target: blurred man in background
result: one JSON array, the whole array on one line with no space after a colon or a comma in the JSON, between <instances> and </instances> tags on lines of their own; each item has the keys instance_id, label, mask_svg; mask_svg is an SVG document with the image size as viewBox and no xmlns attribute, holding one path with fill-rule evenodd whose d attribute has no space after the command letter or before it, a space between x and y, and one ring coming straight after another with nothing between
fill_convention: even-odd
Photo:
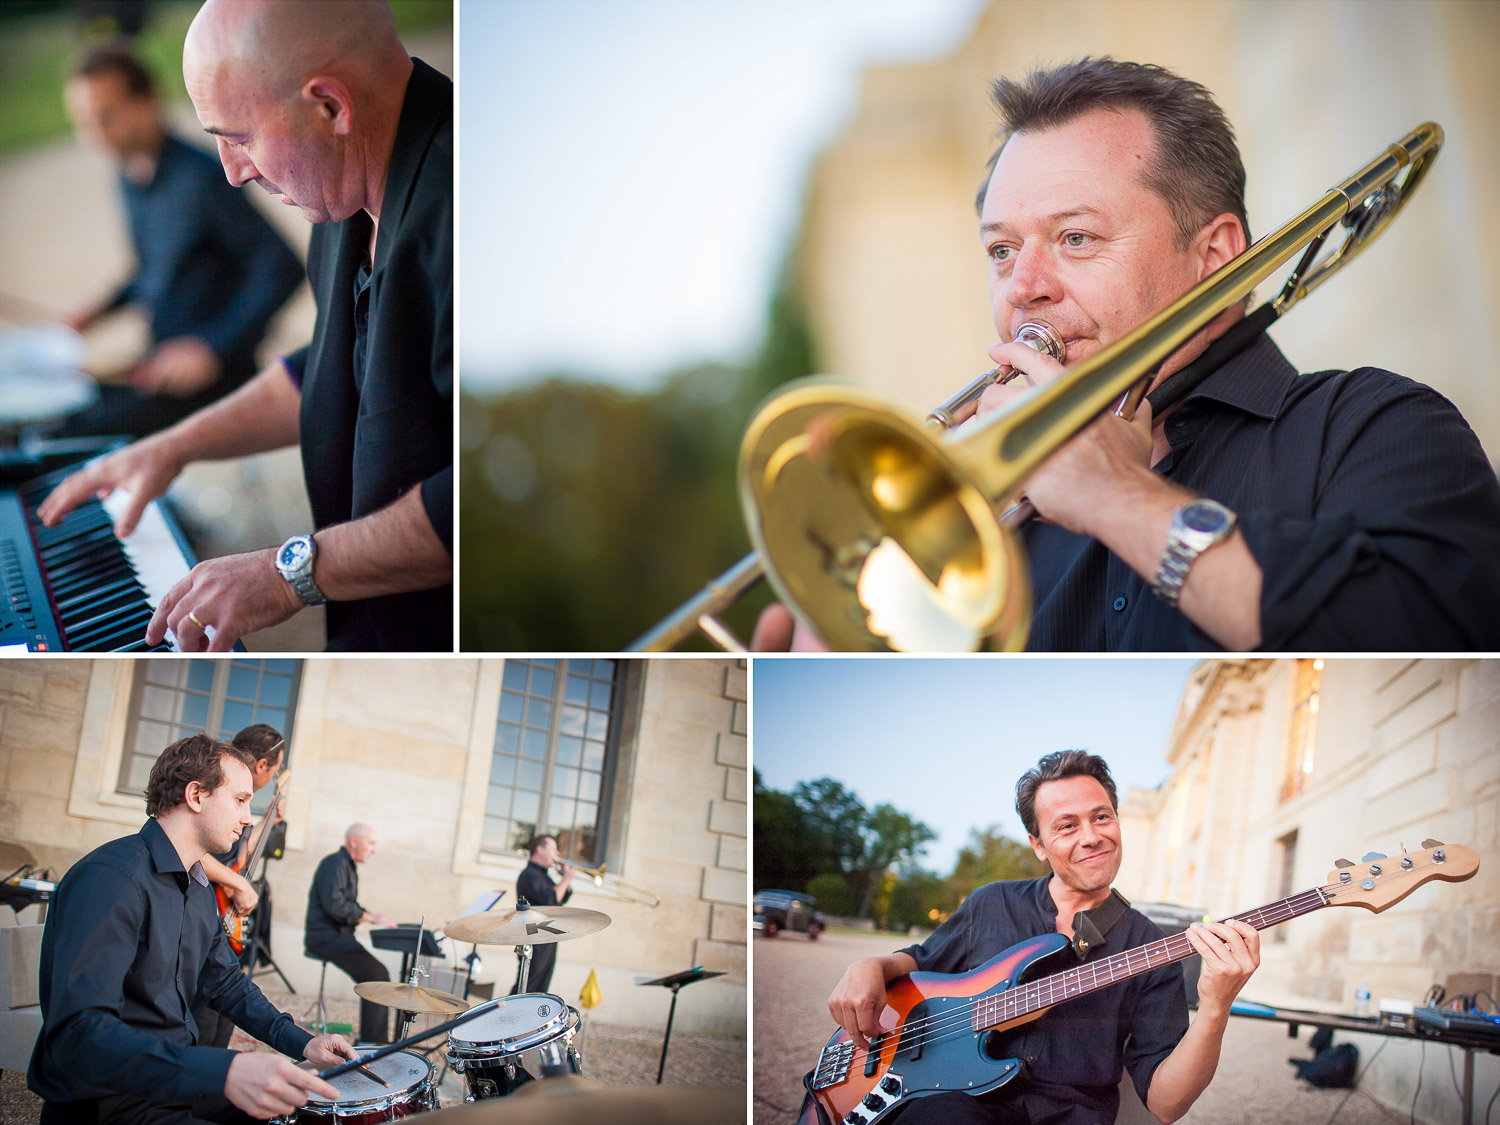
<instances>
[{"instance_id":1,"label":"blurred man in background","mask_svg":"<svg viewBox=\"0 0 1500 1125\"><path fill-rule=\"evenodd\" d=\"M354 937L355 927L366 922L385 929L397 925L390 917L368 911L358 903L358 865L368 860L376 851L376 835L370 826L358 822L347 829L342 848L320 861L309 894L305 926L305 953L316 960L333 962L357 983L390 980L389 970ZM388 1038L387 1007L361 999L361 1043L385 1043Z\"/></svg>"},{"instance_id":2,"label":"blurred man in background","mask_svg":"<svg viewBox=\"0 0 1500 1125\"><path fill-rule=\"evenodd\" d=\"M80 137L106 152L118 164L120 192L136 262L131 276L102 301L77 311L65 322L80 333L125 306L139 305L148 320L151 346L125 373L122 382L103 386L97 401L65 420L62 436L118 434L139 437L165 428L244 384L257 370L255 354L273 317L304 277L300 261L262 215L225 181L213 157L170 134L164 123L152 76L126 48L112 44L93 48L78 61L65 88L66 106Z\"/></svg>"}]
</instances>

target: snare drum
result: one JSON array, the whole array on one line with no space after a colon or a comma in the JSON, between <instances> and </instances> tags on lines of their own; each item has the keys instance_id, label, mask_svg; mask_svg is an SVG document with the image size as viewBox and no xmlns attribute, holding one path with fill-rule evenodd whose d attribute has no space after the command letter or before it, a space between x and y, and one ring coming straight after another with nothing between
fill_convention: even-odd
<instances>
[{"instance_id":1,"label":"snare drum","mask_svg":"<svg viewBox=\"0 0 1500 1125\"><path fill-rule=\"evenodd\" d=\"M328 1080L339 1092L339 1100L331 1102L317 1095L311 1095L307 1103L292 1116L276 1119L276 1125L374 1125L438 1109L439 1101L432 1074L432 1065L421 1055L406 1050L364 1064L390 1086L384 1086L353 1070Z\"/></svg>"},{"instance_id":2,"label":"snare drum","mask_svg":"<svg viewBox=\"0 0 1500 1125\"><path fill-rule=\"evenodd\" d=\"M454 1072L465 1074L469 1092L466 1101L504 1096L541 1075L543 1056L557 1055L570 1073L581 1074L581 1059L571 1042L580 1025L580 1013L552 994L521 994L508 997L504 1005L465 1022L448 1033L447 1061Z\"/></svg>"}]
</instances>

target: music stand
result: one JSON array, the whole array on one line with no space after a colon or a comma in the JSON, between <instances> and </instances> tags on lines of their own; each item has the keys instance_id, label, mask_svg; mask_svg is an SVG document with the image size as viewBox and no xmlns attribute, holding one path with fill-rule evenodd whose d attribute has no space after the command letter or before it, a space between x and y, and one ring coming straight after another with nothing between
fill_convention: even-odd
<instances>
[{"instance_id":1,"label":"music stand","mask_svg":"<svg viewBox=\"0 0 1500 1125\"><path fill-rule=\"evenodd\" d=\"M690 970L650 980L638 982L639 986L661 986L671 990L672 998L663 1043L656 1083L662 1084L666 1056L674 1018L678 992L682 987L700 980L725 975L724 971L705 970L699 966Z\"/></svg>"}]
</instances>

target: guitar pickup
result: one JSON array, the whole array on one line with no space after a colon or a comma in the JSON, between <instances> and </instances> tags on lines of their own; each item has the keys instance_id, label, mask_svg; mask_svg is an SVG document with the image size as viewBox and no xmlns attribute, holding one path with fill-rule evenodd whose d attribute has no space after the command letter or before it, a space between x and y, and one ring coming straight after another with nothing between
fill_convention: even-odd
<instances>
[{"instance_id":1,"label":"guitar pickup","mask_svg":"<svg viewBox=\"0 0 1500 1125\"><path fill-rule=\"evenodd\" d=\"M847 1078L854 1049L852 1040L824 1047L811 1079L813 1089L822 1089L842 1082Z\"/></svg>"},{"instance_id":2,"label":"guitar pickup","mask_svg":"<svg viewBox=\"0 0 1500 1125\"><path fill-rule=\"evenodd\" d=\"M877 1035L870 1038L869 1043L869 1049L866 1055L864 1077L873 1077L876 1073L880 1058L880 1053L884 1039L884 1035Z\"/></svg>"}]
</instances>

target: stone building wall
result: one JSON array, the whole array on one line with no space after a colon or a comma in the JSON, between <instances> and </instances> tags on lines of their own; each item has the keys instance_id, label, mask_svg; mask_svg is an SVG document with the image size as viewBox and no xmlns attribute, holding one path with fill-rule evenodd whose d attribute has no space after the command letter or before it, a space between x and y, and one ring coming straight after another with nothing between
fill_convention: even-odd
<instances>
[{"instance_id":1,"label":"stone building wall","mask_svg":"<svg viewBox=\"0 0 1500 1125\"><path fill-rule=\"evenodd\" d=\"M1282 1007L1352 1012L1358 982L1367 979L1372 995L1421 1002L1429 986L1468 976L1464 992L1500 976L1500 663L1492 660L1396 660L1328 659L1322 669L1312 766L1302 792L1282 798L1293 698L1294 661L1206 661L1189 679L1166 753L1173 772L1158 790L1127 795L1129 850L1152 857L1124 894L1203 908L1217 918L1280 898L1287 845L1295 832L1288 891L1294 892L1327 883L1337 859L1418 849L1425 838L1470 846L1480 854L1480 871L1464 883L1429 882L1378 915L1356 908L1327 908L1263 932L1262 964L1242 995ZM1365 1084L1389 1105L1410 1106L1422 1061L1421 1046L1392 1040ZM1437 1121L1453 1111L1451 1092L1428 1080L1417 1108ZM1485 1099L1500 1081L1500 1060L1480 1059L1476 1071ZM1366 1058L1382 1045L1372 1037L1359 1036Z\"/></svg>"},{"instance_id":2,"label":"stone building wall","mask_svg":"<svg viewBox=\"0 0 1500 1125\"><path fill-rule=\"evenodd\" d=\"M270 864L274 956L297 990L317 991L320 965L301 953L306 894L319 859L337 849L348 824L364 820L377 831L377 854L361 868L360 898L365 907L404 921L440 926L485 891L506 890L501 909L510 907L523 857L484 855L479 843L504 660L309 659L303 663L293 735L286 855ZM606 885L601 890L580 878L570 905L603 911L613 918L610 928L561 946L552 991L574 1002L591 968L597 971L603 999L593 1016L608 1023L662 1026L670 999L665 990L638 988L635 981L701 965L728 975L691 986L679 1002L675 1028L744 1035L746 1003L747 672L744 661L696 659L640 662L632 669L614 793ZM115 793L134 666L127 660L56 660L0 663L0 841L22 844L59 871L99 844L136 830L145 817L142 798ZM481 947L484 971L505 992L516 975L510 948ZM616 876L655 893L662 901L655 909L625 900L611 889ZM336 971L328 976L329 991L352 996L352 986ZM395 971L398 955L380 954Z\"/></svg>"}]
</instances>

